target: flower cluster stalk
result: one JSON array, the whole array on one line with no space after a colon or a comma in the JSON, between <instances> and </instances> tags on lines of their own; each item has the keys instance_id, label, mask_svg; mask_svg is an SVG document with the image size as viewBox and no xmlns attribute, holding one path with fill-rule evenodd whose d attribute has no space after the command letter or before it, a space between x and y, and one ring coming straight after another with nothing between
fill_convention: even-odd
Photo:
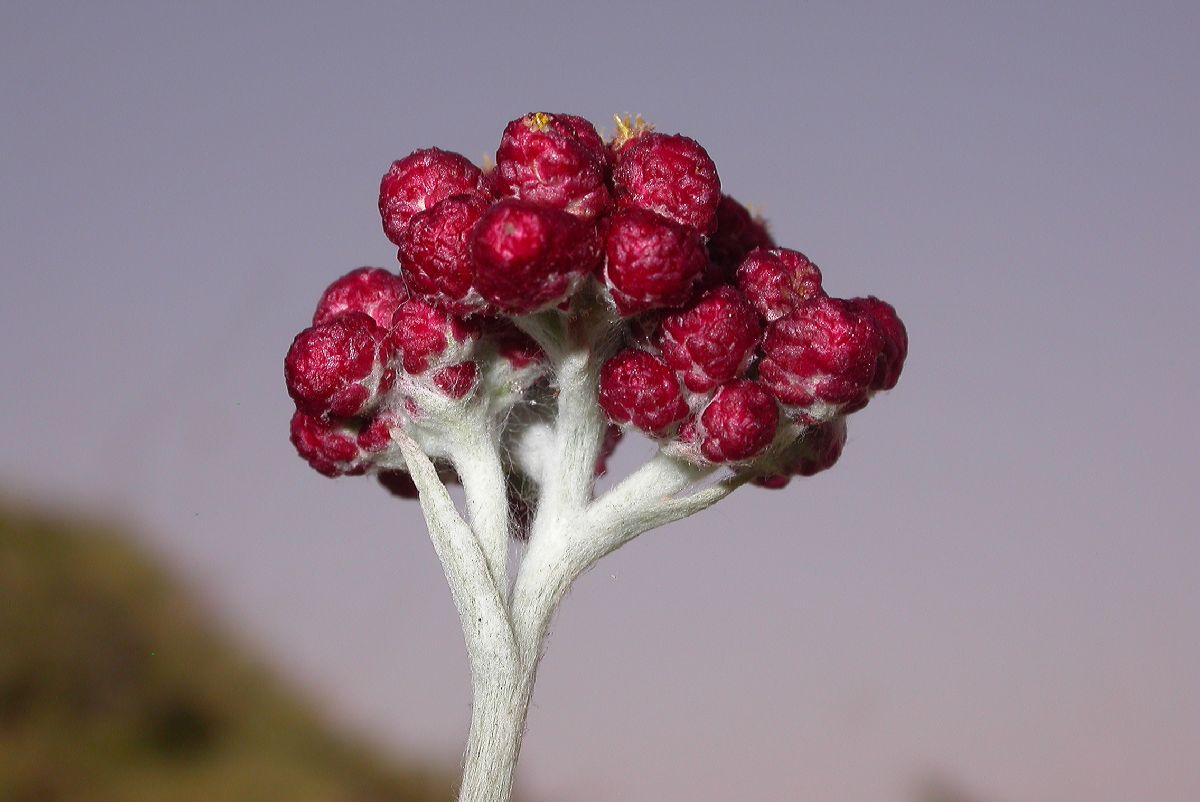
<instances>
[{"instance_id":1,"label":"flower cluster stalk","mask_svg":"<svg viewBox=\"0 0 1200 802\"><path fill-rule=\"evenodd\" d=\"M799 251L778 247L763 220L723 191L714 161L696 139L657 132L639 118L618 120L617 136L607 141L581 116L535 112L512 121L504 129L493 167L482 170L460 154L426 147L392 163L379 186L382 230L396 247L400 272L366 266L344 274L324 291L309 326L295 337L284 361L285 382L296 407L291 423L291 442L313 469L329 477L372 474L393 494L419 500L463 626L475 700L459 799L465 802L503 802L509 798L537 670L553 614L575 580L596 561L643 532L698 513L747 482L772 490L833 467L846 442L846 418L897 383L907 352L907 333L893 306L875 297L841 298L828 294L821 269ZM595 484L622 435L634 429L659 444L653 458L598 497ZM460 511L446 488L461 482L466 500ZM520 553L510 570L511 543Z\"/></svg>"},{"instance_id":2,"label":"flower cluster stalk","mask_svg":"<svg viewBox=\"0 0 1200 802\"><path fill-rule=\"evenodd\" d=\"M608 492L594 499L595 467L607 423L596 401L596 373L606 354L606 327L552 310L521 323L549 355L559 389L553 434L539 453L541 483L537 513L510 589L506 568L511 521L495 434L484 415L461 415L445 422L450 456L465 491L466 517L459 512L430 457L411 438L402 440L403 457L418 489L427 526L461 619L472 674L473 706L459 802L504 802L509 799L538 666L554 612L574 581L599 559L642 532L701 511L731 493L741 482L733 478L688 495L683 492L715 469L698 467L661 452Z\"/></svg>"}]
</instances>

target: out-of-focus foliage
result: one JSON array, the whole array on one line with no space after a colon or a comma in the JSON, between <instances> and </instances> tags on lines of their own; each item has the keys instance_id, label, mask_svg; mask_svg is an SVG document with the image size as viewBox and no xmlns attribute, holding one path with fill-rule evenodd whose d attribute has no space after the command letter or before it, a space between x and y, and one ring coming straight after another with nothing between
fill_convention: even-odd
<instances>
[{"instance_id":1,"label":"out-of-focus foliage","mask_svg":"<svg viewBox=\"0 0 1200 802\"><path fill-rule=\"evenodd\" d=\"M30 512L0 500L0 802L419 802L452 799L452 779L431 772L393 769L367 751L326 729L303 703L231 647L129 539L98 527Z\"/></svg>"}]
</instances>

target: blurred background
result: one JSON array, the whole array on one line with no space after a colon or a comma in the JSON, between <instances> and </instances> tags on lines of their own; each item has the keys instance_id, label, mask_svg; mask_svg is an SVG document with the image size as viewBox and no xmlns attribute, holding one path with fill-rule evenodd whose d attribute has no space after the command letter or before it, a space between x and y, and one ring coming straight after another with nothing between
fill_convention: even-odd
<instances>
[{"instance_id":1,"label":"blurred background","mask_svg":"<svg viewBox=\"0 0 1200 802\"><path fill-rule=\"evenodd\" d=\"M357 265L396 266L375 209L378 180L391 160L431 144L483 159L507 121L535 109L579 113L610 133L612 113L631 112L702 141L717 163L725 189L765 214L777 239L820 263L832 294L883 296L906 320L912 349L901 386L854 418L838 469L777 492L746 488L702 516L647 535L599 564L565 600L543 663L518 778L522 800L924 800L928 802L1190 802L1200 797L1200 448L1197 297L1200 290L1199 9L1194 3L610 3L600 4L6 3L0 9L0 372L4 385L0 440L0 801L190 799L368 800L448 799L469 718L469 685L461 632L416 504L397 501L367 479L324 480L289 445L281 358L328 282ZM620 473L647 455L629 443L613 462Z\"/></svg>"}]
</instances>

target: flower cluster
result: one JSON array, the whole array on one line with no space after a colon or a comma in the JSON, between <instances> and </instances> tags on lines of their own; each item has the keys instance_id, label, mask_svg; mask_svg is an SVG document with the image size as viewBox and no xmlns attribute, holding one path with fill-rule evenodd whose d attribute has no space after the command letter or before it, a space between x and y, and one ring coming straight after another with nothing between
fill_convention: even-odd
<instances>
[{"instance_id":1,"label":"flower cluster","mask_svg":"<svg viewBox=\"0 0 1200 802\"><path fill-rule=\"evenodd\" d=\"M729 259L720 272L714 259L709 273L722 279L703 288L685 306L660 313L646 328L644 337L606 363L601 380L601 404L612 420L633 425L652 437L675 440L671 448L692 460L751 466L763 486L782 487L789 475L808 475L834 465L844 441L844 416L863 408L876 391L892 389L898 380L907 351L907 332L892 306L876 298L838 299L824 292L820 270L803 254L760 240L757 246L741 252L721 241L720 252Z\"/></svg>"},{"instance_id":2,"label":"flower cluster","mask_svg":"<svg viewBox=\"0 0 1200 802\"><path fill-rule=\"evenodd\" d=\"M379 207L384 232L398 250L399 272L362 267L333 282L320 300L311 325L296 337L285 359L285 380L296 405L291 437L302 457L326 476L379 472L389 487L409 495L395 443L401 431L420 440L430 456L438 456L437 438L421 429L430 419L472 406L486 409L501 437L515 437L516 422L540 419L552 425L556 378L544 350L526 332L536 317L604 319L604 337L595 340L595 399L610 423L597 471L627 426L636 428L677 456L701 465L724 464L753 476L762 487L781 487L793 475L810 475L835 463L845 439L845 416L864 407L874 393L895 386L908 349L905 329L891 306L876 298L839 299L826 294L818 267L798 251L777 247L763 223L726 193L706 149L689 137L659 133L640 122L618 121L617 135L607 143L590 123L577 116L536 112L512 121L503 131L493 167L484 171L459 154L428 147L393 163L380 184Z\"/></svg>"}]
</instances>

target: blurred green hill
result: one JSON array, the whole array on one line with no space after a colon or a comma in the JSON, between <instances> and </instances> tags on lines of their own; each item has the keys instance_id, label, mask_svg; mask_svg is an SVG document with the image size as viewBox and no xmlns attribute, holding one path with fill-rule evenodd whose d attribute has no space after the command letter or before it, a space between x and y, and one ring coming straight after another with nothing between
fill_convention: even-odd
<instances>
[{"instance_id":1,"label":"blurred green hill","mask_svg":"<svg viewBox=\"0 0 1200 802\"><path fill-rule=\"evenodd\" d=\"M230 645L129 537L105 527L35 512L0 499L0 802L422 802L452 799L454 778L424 770L398 768L325 727L307 704Z\"/></svg>"}]
</instances>

